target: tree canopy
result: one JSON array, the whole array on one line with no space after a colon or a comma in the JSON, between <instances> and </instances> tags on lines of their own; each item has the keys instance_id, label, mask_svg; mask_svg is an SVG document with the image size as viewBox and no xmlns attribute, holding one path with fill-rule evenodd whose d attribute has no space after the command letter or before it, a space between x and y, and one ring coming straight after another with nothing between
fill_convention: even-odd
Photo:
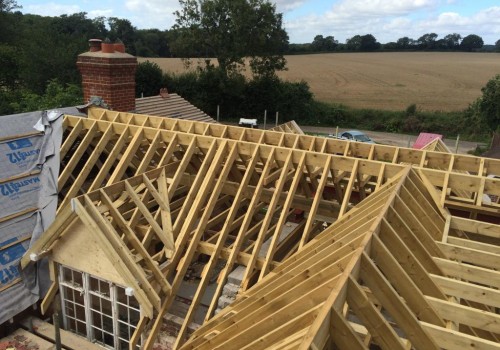
<instances>
[{"instance_id":1,"label":"tree canopy","mask_svg":"<svg viewBox=\"0 0 500 350\"><path fill-rule=\"evenodd\" d=\"M495 131L500 128L500 74L493 78L488 81L486 85L482 89L482 96L479 100L479 109L484 119L492 130Z\"/></svg>"},{"instance_id":2,"label":"tree canopy","mask_svg":"<svg viewBox=\"0 0 500 350\"><path fill-rule=\"evenodd\" d=\"M180 0L181 10L176 12L176 24L174 28L177 37L172 46L173 51L180 57L204 57L208 59L212 57L216 58L220 69L227 74L236 71L245 64L245 57L250 58L250 66L254 75L273 75L275 71L285 69L286 62L283 56L288 44L288 36L283 27L281 13L277 13L275 5L266 0Z\"/></svg>"},{"instance_id":3,"label":"tree canopy","mask_svg":"<svg viewBox=\"0 0 500 350\"><path fill-rule=\"evenodd\" d=\"M460 47L464 50L468 51L472 51L475 49L480 49L483 45L484 44L483 39L479 36L474 34L470 34L463 38L462 43L461 41Z\"/></svg>"},{"instance_id":4,"label":"tree canopy","mask_svg":"<svg viewBox=\"0 0 500 350\"><path fill-rule=\"evenodd\" d=\"M18 5L16 1L14 0L0 0L0 12L9 12L15 9L21 8L23 6Z\"/></svg>"}]
</instances>

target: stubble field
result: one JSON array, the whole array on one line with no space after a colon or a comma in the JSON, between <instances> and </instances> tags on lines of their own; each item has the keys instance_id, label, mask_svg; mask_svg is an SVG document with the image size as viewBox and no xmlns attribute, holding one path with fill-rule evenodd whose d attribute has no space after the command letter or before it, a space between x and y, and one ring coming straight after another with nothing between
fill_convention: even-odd
<instances>
[{"instance_id":1,"label":"stubble field","mask_svg":"<svg viewBox=\"0 0 500 350\"><path fill-rule=\"evenodd\" d=\"M420 110L439 111L455 111L464 109L481 94L481 88L495 75L500 73L500 53L443 53L411 52L409 53L341 53L287 56L288 71L280 72L278 76L291 81L307 80L316 99L326 102L341 103L354 108L371 108L389 110L402 110L414 102ZM165 71L180 73L186 70L179 58L139 58L140 62L148 60L155 62Z\"/></svg>"}]
</instances>

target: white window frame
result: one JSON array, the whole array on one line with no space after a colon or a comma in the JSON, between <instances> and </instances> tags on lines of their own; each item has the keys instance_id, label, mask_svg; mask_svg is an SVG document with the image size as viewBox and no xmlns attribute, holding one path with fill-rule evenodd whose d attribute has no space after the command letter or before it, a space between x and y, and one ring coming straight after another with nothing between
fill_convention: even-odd
<instances>
[{"instance_id":1,"label":"white window frame","mask_svg":"<svg viewBox=\"0 0 500 350\"><path fill-rule=\"evenodd\" d=\"M131 304L131 300L137 302L133 296L126 295L125 290L126 288L84 272L79 271L63 265L59 265L59 279L61 303L61 308L64 328L87 338L90 342L97 343L109 349L121 349L125 350L129 348L130 339L137 327L137 323L131 323L131 313L134 313L140 317L142 314L141 308L138 309ZM112 319L112 332L105 328L104 318ZM111 304L111 313L110 315L103 312L103 302ZM84 305L76 303L75 293L79 293L83 297ZM101 314L100 321L100 326L93 323L93 314ZM85 312L80 318L77 314L75 304L80 307L84 307ZM113 347L104 341L104 334L113 338ZM86 335L79 331L79 327L82 323L86 324ZM76 283L75 274L80 274L83 285ZM68 326L72 319L76 329L76 333ZM96 301L96 297L99 302L98 308L92 307L92 300ZM125 295L125 302L120 302L118 296L119 291L122 293L122 299ZM125 329L127 333L127 338L121 336L120 329ZM65 271L70 273L71 277L69 281L65 279ZM98 290L91 290L92 283L98 285ZM126 311L126 315L119 315L119 309ZM101 285L103 285L105 290L109 291L109 295L102 291ZM137 349L140 349L141 341L137 343ZM73 314L68 313L68 310L73 310ZM126 343L122 348L121 343ZM96 337L96 333L101 335Z\"/></svg>"}]
</instances>

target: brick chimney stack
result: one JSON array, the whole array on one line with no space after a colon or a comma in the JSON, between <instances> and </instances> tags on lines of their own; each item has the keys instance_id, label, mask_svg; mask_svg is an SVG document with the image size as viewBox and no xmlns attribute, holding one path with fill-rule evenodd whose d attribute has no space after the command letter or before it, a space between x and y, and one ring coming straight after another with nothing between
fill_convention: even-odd
<instances>
[{"instance_id":1,"label":"brick chimney stack","mask_svg":"<svg viewBox=\"0 0 500 350\"><path fill-rule=\"evenodd\" d=\"M103 43L98 39L89 39L90 51L80 54L77 60L77 66L82 76L82 82L84 93L84 101L88 102L91 96L100 96L113 110L127 112L135 110L135 75L137 64L137 58L124 52L124 47L122 43L115 44Z\"/></svg>"}]
</instances>

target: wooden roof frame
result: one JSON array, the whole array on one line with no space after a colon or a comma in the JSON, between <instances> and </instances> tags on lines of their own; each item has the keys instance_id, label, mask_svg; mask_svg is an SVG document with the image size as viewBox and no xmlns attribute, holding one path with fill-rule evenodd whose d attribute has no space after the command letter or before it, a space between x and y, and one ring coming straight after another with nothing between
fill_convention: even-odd
<instances>
[{"instance_id":1,"label":"wooden roof frame","mask_svg":"<svg viewBox=\"0 0 500 350\"><path fill-rule=\"evenodd\" d=\"M500 216L500 205L496 203L484 205L482 201L483 194L500 196L500 181L485 175L500 167L500 161L492 159L438 152L431 152L380 145L374 145L302 135L298 135L196 122L192 122L124 113L111 114L112 112L101 110L104 116L112 117L113 122L66 116L64 125L70 132L61 149L61 155L65 156L76 140L80 140L75 155L70 154L70 161L63 165L59 181L59 188L63 193L65 203L77 192L102 153L113 144L113 149L109 151L109 158L122 160L112 176L105 182L109 169L114 165L108 162L104 165L89 190L123 179L125 170L136 174L157 167L157 163L150 164L150 160L157 154L167 151L166 146L174 137L180 148L189 147L189 142L196 138L196 148L205 148L213 137L199 134L216 134L220 143L223 137L233 142L249 142L272 147L277 139L286 140L290 137L294 138L293 146L287 146L286 141L279 149L295 149L330 155L336 159L333 164L340 171L348 171L353 168L357 157L338 155L335 150L340 144L345 150L368 148L372 150L372 155L380 153L388 149L395 154L390 163L361 158L358 162L362 182L374 175L372 169L380 169L382 164L393 173L406 164L411 164L422 172L433 186L441 191L441 201L447 206L465 211L496 216ZM81 174L77 165L81 155L90 150L92 153ZM162 128L121 123L125 121L148 125L160 122ZM74 184L66 196L65 184L73 175ZM135 157L139 163L132 170L129 161ZM322 145L319 147L304 146L302 140L309 140L310 145ZM165 130L163 126L170 124L175 131ZM110 140L111 135L121 135L118 139ZM259 142L249 135L259 135ZM140 151L146 146L148 153ZM96 149L95 153L91 147L93 144ZM241 141L243 135L247 141ZM77 169L78 174L71 174ZM420 165L415 165L416 159Z\"/></svg>"},{"instance_id":2,"label":"wooden roof frame","mask_svg":"<svg viewBox=\"0 0 500 350\"><path fill-rule=\"evenodd\" d=\"M312 256L320 251L316 245L337 240L337 233L349 230L360 235L340 242L343 254L335 253L333 263L340 273L323 303L310 308L317 314L298 313L296 317L306 316L310 328L295 332L290 322L278 327L269 339L258 338L258 344L280 339L279 348L312 347L323 348L334 343L341 348L348 343L364 348L364 342L397 348L408 343L447 346L456 338L462 346L468 341L488 349L499 348L490 343L498 338L497 315L490 311L498 303L497 278L500 232L499 226L450 216L443 204L498 215L498 205L485 207L480 199L484 193L500 196L500 182L485 176L496 163L484 158L476 159L423 150L418 166L409 167L403 156L409 151L397 147L391 162L347 156L345 150L361 149L367 145L307 136L151 117L125 113L103 112L99 118L113 121L66 116L64 120L64 141L61 147L62 168L59 183L62 203L55 223L23 258L22 264L50 255L68 223L78 218L97 231L117 248L141 259L118 256L130 271L140 268L151 288L144 290L144 297L151 305L139 328L141 332L149 321L152 328L144 348L151 349L165 313L171 307L190 264L202 254L208 257L198 288L176 340L175 348L183 347L188 327L218 261L225 261L225 267L219 273L218 297L231 269L236 265L245 266L239 300L212 319L216 301L213 297L203 326L185 345L202 343L214 344L221 331L218 327L226 318L238 323L239 306L261 297L259 291L288 273L287 266L295 264L308 271ZM291 208L305 211L306 215L290 238L280 241L281 229L292 213ZM398 313L398 328L417 331L402 339L384 313L377 308L381 305L391 314ZM393 307L374 287L379 285L397 300L397 294L407 302ZM151 253L144 238L155 234L162 248ZM476 173L464 174L466 165L478 163L483 167ZM54 283L41 309L45 308L58 289ZM349 310L360 318L360 324L346 318ZM269 244L265 256L258 256L265 241ZM334 224L321 233L322 221ZM379 147L368 145L373 159ZM436 312L422 321L427 308ZM454 318L445 322L443 314L453 314ZM469 298L473 294L467 305L461 305L459 300ZM452 163L433 162L434 156ZM333 152L343 144L342 156ZM485 311L487 325L480 324ZM477 253L481 261L470 260ZM479 295L487 291L488 301ZM464 324L460 330L454 324Z\"/></svg>"},{"instance_id":3,"label":"wooden roof frame","mask_svg":"<svg viewBox=\"0 0 500 350\"><path fill-rule=\"evenodd\" d=\"M485 349L499 349L500 316L495 310L500 304L498 246L484 244L448 235L448 220L460 222L456 227L465 228L461 219L444 216L426 191L425 185L414 171L408 169L405 174L392 180L319 235L301 250L284 262L253 288L241 294L239 298L195 332L180 349L266 348L281 349L367 349L368 343L389 349L405 349L409 347L420 349L463 349L469 347ZM471 252L467 246L481 247L478 261L468 257ZM486 275L473 277L479 270Z\"/></svg>"}]
</instances>

